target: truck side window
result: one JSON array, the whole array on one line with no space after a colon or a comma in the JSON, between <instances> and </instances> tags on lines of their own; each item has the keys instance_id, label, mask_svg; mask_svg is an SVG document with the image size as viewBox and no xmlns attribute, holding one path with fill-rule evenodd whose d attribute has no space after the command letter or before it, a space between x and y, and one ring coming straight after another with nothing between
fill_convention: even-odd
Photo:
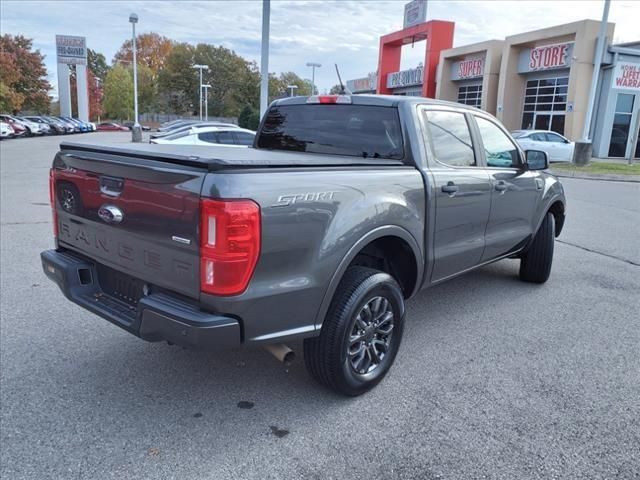
<instances>
[{"instance_id":1,"label":"truck side window","mask_svg":"<svg viewBox=\"0 0 640 480\"><path fill-rule=\"evenodd\" d=\"M486 158L487 166L491 167L510 168L519 167L521 163L518 149L507 135L494 123L482 117L475 117L481 136Z\"/></svg>"},{"instance_id":2,"label":"truck side window","mask_svg":"<svg viewBox=\"0 0 640 480\"><path fill-rule=\"evenodd\" d=\"M426 111L427 122L436 159L440 162L450 166L463 167L476 165L476 162L469 128L464 114L456 112L438 111Z\"/></svg>"}]
</instances>

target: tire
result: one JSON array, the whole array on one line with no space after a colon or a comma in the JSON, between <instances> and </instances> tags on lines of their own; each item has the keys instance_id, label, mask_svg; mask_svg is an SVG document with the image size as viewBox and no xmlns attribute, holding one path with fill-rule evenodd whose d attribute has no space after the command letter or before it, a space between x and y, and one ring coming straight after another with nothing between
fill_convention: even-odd
<instances>
[{"instance_id":1,"label":"tire","mask_svg":"<svg viewBox=\"0 0 640 480\"><path fill-rule=\"evenodd\" d=\"M348 269L337 289L318 337L305 339L304 344L304 356L306 368L312 377L322 384L338 393L349 396L355 396L365 393L379 383L390 369L400 345L404 326L405 308L401 289L396 281L386 273L366 267L355 266Z\"/></svg>"},{"instance_id":2,"label":"tire","mask_svg":"<svg viewBox=\"0 0 640 480\"><path fill-rule=\"evenodd\" d=\"M555 221L552 213L547 213L534 238L532 243L526 253L522 256L520 265L519 276L522 281L534 283L543 283L547 281L550 275L553 257L555 237Z\"/></svg>"}]
</instances>

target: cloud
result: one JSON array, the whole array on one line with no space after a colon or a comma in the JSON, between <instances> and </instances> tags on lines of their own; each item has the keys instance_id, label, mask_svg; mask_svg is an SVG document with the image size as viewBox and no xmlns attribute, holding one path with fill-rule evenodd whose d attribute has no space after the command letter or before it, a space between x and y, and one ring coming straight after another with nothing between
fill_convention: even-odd
<instances>
[{"instance_id":1,"label":"cloud","mask_svg":"<svg viewBox=\"0 0 640 480\"><path fill-rule=\"evenodd\" d=\"M157 32L175 40L193 43L203 42L226 46L248 59L260 62L261 23L262 5L261 1L90 1L29 1L3 0L0 4L0 28L2 33L21 34L34 39L34 46L45 54L51 82L56 84L55 34L86 35L88 47L105 54L109 62L122 43L132 36L128 16L133 10L139 15L138 32ZM320 89L327 89L337 82L333 65L338 62L344 79L364 76L377 68L379 36L402 28L403 1L297 1L271 0L270 72L294 71L303 77L310 77L310 69L304 65L311 60L324 65L316 71L316 81ZM456 21L454 45L458 46L490 39L501 39L509 35L588 18L599 20L602 12L602 0L588 1L448 1L428 0L428 18ZM617 0L611 3L610 20L616 23L615 41L624 42L639 40L637 21L640 16L640 2ZM424 57L424 43L403 48L402 68L414 66Z\"/></svg>"}]
</instances>

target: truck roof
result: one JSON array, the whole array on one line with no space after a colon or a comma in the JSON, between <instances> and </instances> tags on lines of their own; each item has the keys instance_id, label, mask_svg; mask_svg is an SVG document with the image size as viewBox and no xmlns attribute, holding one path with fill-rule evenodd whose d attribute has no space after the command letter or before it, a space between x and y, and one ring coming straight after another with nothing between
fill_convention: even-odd
<instances>
[{"instance_id":1,"label":"truck roof","mask_svg":"<svg viewBox=\"0 0 640 480\"><path fill-rule=\"evenodd\" d=\"M473 107L455 102L434 99L423 97L395 95L359 94L347 94L351 99L352 105L362 105L392 107L397 107L401 104L439 105L467 109L474 111L482 111ZM276 105L299 105L306 104L308 97L304 96L298 96L294 97L289 97L278 99L272 102L271 106Z\"/></svg>"}]
</instances>

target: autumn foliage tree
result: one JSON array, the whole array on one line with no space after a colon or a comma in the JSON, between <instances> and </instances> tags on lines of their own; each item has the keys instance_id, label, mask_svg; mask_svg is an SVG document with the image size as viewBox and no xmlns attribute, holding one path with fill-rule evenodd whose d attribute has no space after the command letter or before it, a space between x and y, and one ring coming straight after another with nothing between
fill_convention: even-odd
<instances>
[{"instance_id":1,"label":"autumn foliage tree","mask_svg":"<svg viewBox=\"0 0 640 480\"><path fill-rule=\"evenodd\" d=\"M127 120L131 118L133 113L133 81L130 69L120 65L116 65L108 71L104 84L104 99L103 106L105 115L112 119Z\"/></svg>"},{"instance_id":2,"label":"autumn foliage tree","mask_svg":"<svg viewBox=\"0 0 640 480\"><path fill-rule=\"evenodd\" d=\"M32 51L32 40L21 35L14 35L5 34L0 39L0 111L10 111L16 113L21 110L41 112L48 112L50 101L48 94L51 87L46 78L47 72L44 62L44 57L39 50Z\"/></svg>"}]
</instances>

